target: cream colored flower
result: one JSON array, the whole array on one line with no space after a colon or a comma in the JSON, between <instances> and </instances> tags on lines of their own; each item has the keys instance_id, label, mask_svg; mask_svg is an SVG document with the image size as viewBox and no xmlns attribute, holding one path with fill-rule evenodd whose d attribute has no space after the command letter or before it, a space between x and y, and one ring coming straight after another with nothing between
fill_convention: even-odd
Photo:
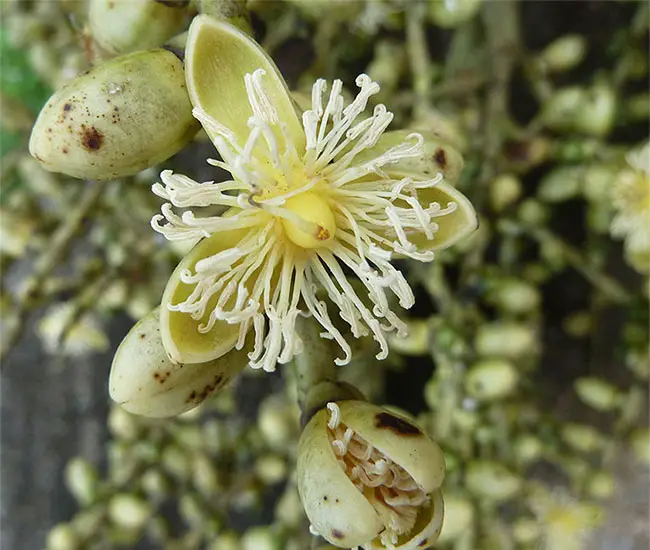
<instances>
[{"instance_id":1,"label":"cream colored flower","mask_svg":"<svg viewBox=\"0 0 650 550\"><path fill-rule=\"evenodd\" d=\"M580 550L588 548L587 543L589 538L598 525L601 519L600 509L592 505L583 503L572 497L565 490L557 489L552 491L542 486L537 486L530 501L530 505L540 528L543 546L544 550Z\"/></svg>"},{"instance_id":2,"label":"cream colored flower","mask_svg":"<svg viewBox=\"0 0 650 550\"><path fill-rule=\"evenodd\" d=\"M477 216L466 198L441 178L431 158L425 156L426 143L421 133L385 132L394 116L380 103L368 117L363 114L379 86L364 74L355 79L360 92L347 106L342 95L342 82L336 79L329 88L323 79L313 85L311 107L299 117L282 78L272 62L256 43L232 26L199 15L190 27L186 55L187 84L196 115L223 159L208 162L231 173L231 181L199 183L186 176L165 171L152 191L167 201L152 222L153 228L170 240L201 240L184 259L170 279L162 299L161 324L163 345L174 361L194 363L205 362L244 345L248 332L254 332L254 345L249 357L251 367L274 371L276 364L289 362L303 347L294 327L297 315L311 315L323 326L323 337L334 339L343 351L336 364L346 364L352 352L319 292L323 291L356 338L370 334L379 344L379 360L388 354L386 332L405 334L406 326L390 307L390 292L404 309L413 306L414 296L402 273L390 263L396 255L426 262L433 260L435 249L447 247L474 230ZM360 297L346 277L353 273L362 283L368 296Z\"/></svg>"},{"instance_id":3,"label":"cream colored flower","mask_svg":"<svg viewBox=\"0 0 650 550\"><path fill-rule=\"evenodd\" d=\"M628 154L627 160L630 167L620 172L613 189L613 200L617 213L611 224L611 235L625 240L625 249L629 262L638 270L645 273L650 272L650 140L640 148Z\"/></svg>"}]
</instances>

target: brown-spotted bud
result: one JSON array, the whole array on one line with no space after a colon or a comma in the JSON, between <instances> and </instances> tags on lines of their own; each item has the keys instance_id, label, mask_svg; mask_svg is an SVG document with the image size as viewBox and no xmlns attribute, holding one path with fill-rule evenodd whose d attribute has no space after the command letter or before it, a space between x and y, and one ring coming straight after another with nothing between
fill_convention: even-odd
<instances>
[{"instance_id":1,"label":"brown-spotted bud","mask_svg":"<svg viewBox=\"0 0 650 550\"><path fill-rule=\"evenodd\" d=\"M90 34L98 47L109 55L118 55L161 46L176 33L180 31L187 19L188 13L184 6L176 6L153 0L133 0L127 1L121 0L88 0L88 22Z\"/></svg>"},{"instance_id":2,"label":"brown-spotted bud","mask_svg":"<svg viewBox=\"0 0 650 550\"><path fill-rule=\"evenodd\" d=\"M363 401L345 400L335 403L331 402L313 416L303 431L299 444L297 467L298 490L313 531L337 547L348 548L360 546L365 550L427 548L435 542L442 527L444 504L439 489L445 474L445 464L443 452L426 434L407 417Z\"/></svg>"},{"instance_id":3,"label":"brown-spotted bud","mask_svg":"<svg viewBox=\"0 0 650 550\"><path fill-rule=\"evenodd\" d=\"M102 180L131 175L168 158L188 143L198 129L198 122L192 117L192 107L187 93L182 62L171 52L160 49L136 53L113 59L77 77L51 97L40 113L32 131L29 146L30 153L48 170L86 179Z\"/></svg>"},{"instance_id":4,"label":"brown-spotted bud","mask_svg":"<svg viewBox=\"0 0 650 550\"><path fill-rule=\"evenodd\" d=\"M120 345L114 357L109 380L109 390L111 398L129 412L151 417L165 417L177 415L195 407L210 395L224 387L228 383L245 367L248 361L246 350L234 350L214 360L198 364L173 363L168 356L163 346L160 334L159 308L156 308L132 328Z\"/></svg>"}]
</instances>

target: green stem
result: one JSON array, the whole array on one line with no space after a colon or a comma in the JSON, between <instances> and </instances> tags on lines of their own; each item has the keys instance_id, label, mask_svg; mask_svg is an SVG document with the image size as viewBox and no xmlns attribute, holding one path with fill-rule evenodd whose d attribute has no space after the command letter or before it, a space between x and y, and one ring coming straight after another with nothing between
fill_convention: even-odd
<instances>
[{"instance_id":1,"label":"green stem","mask_svg":"<svg viewBox=\"0 0 650 550\"><path fill-rule=\"evenodd\" d=\"M413 110L413 118L417 120L428 112L429 106L429 101L431 77L431 64L425 32L426 19L424 12L427 3L414 2L406 12L406 31L407 51L410 62L414 93Z\"/></svg>"}]
</instances>

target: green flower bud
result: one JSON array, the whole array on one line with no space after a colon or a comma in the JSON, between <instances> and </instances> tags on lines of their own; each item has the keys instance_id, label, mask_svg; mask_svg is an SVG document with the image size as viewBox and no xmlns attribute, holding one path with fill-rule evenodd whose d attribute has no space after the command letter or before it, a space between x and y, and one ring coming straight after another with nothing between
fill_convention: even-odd
<instances>
[{"instance_id":1,"label":"green flower bud","mask_svg":"<svg viewBox=\"0 0 650 550\"><path fill-rule=\"evenodd\" d=\"M615 487L613 476L607 472L602 471L600 472L595 472L588 481L587 490L590 495L594 498L604 500L609 498L613 494Z\"/></svg>"},{"instance_id":2,"label":"green flower bud","mask_svg":"<svg viewBox=\"0 0 650 550\"><path fill-rule=\"evenodd\" d=\"M523 545L536 543L534 542L539 539L541 530L538 522L529 518L518 518L513 525L513 536L518 543Z\"/></svg>"},{"instance_id":3,"label":"green flower bud","mask_svg":"<svg viewBox=\"0 0 650 550\"><path fill-rule=\"evenodd\" d=\"M439 489L445 474L444 456L438 446L407 418L366 402L352 400L329 404L314 415L305 428L299 442L297 469L298 490L313 531L335 546L348 548L360 545L366 550L388 548L402 549L426 548L436 540L442 527L443 503Z\"/></svg>"},{"instance_id":4,"label":"green flower bud","mask_svg":"<svg viewBox=\"0 0 650 550\"><path fill-rule=\"evenodd\" d=\"M550 72L561 72L569 70L581 63L586 54L587 48L587 44L586 40L582 35L570 34L555 40L546 47L541 53L538 59L544 69Z\"/></svg>"},{"instance_id":5,"label":"green flower bud","mask_svg":"<svg viewBox=\"0 0 650 550\"><path fill-rule=\"evenodd\" d=\"M41 111L33 128L29 145L30 152L46 169L80 178L103 180L134 174L168 158L188 143L200 126L192 115L192 108L187 94L182 63L173 53L162 49L135 53L106 62L77 77L61 90L53 95Z\"/></svg>"},{"instance_id":6,"label":"green flower bud","mask_svg":"<svg viewBox=\"0 0 650 550\"><path fill-rule=\"evenodd\" d=\"M70 525L65 523L60 523L53 527L49 532L46 539L45 550L78 550L81 546L81 542L78 536Z\"/></svg>"},{"instance_id":7,"label":"green flower bud","mask_svg":"<svg viewBox=\"0 0 650 550\"><path fill-rule=\"evenodd\" d=\"M468 498L452 494L445 496L445 505L444 524L438 542L442 544L456 540L458 538L471 527L474 520L475 511L471 502Z\"/></svg>"},{"instance_id":8,"label":"green flower bud","mask_svg":"<svg viewBox=\"0 0 650 550\"><path fill-rule=\"evenodd\" d=\"M532 352L536 347L536 340L534 330L524 325L505 322L495 322L483 325L478 330L475 341L475 347L478 354L484 357L493 357L516 358L523 356Z\"/></svg>"},{"instance_id":9,"label":"green flower bud","mask_svg":"<svg viewBox=\"0 0 650 550\"><path fill-rule=\"evenodd\" d=\"M517 461L521 464L528 464L535 461L541 457L543 449L541 441L535 436L527 434L522 434L515 441L513 450Z\"/></svg>"},{"instance_id":10,"label":"green flower bud","mask_svg":"<svg viewBox=\"0 0 650 550\"><path fill-rule=\"evenodd\" d=\"M161 501L168 496L172 488L171 484L165 475L161 471L156 468L150 468L140 478L142 489L149 498L155 502Z\"/></svg>"},{"instance_id":11,"label":"green flower bud","mask_svg":"<svg viewBox=\"0 0 650 550\"><path fill-rule=\"evenodd\" d=\"M453 28L457 27L471 18L477 13L481 5L481 0L431 0L429 3L429 16L435 25L445 28Z\"/></svg>"},{"instance_id":12,"label":"green flower bud","mask_svg":"<svg viewBox=\"0 0 650 550\"><path fill-rule=\"evenodd\" d=\"M242 547L239 538L237 534L231 531L219 534L217 538L209 545L209 550L242 550Z\"/></svg>"},{"instance_id":13,"label":"green flower bud","mask_svg":"<svg viewBox=\"0 0 650 550\"><path fill-rule=\"evenodd\" d=\"M96 469L86 460L78 457L73 459L67 464L65 472L65 479L68 489L80 505L87 505L93 502L97 496L98 486L98 475Z\"/></svg>"},{"instance_id":14,"label":"green flower bud","mask_svg":"<svg viewBox=\"0 0 650 550\"><path fill-rule=\"evenodd\" d=\"M508 312L518 314L529 313L535 310L539 305L541 297L538 290L532 285L520 279L510 278L499 282L494 289L490 293L490 299L496 306Z\"/></svg>"},{"instance_id":15,"label":"green flower bud","mask_svg":"<svg viewBox=\"0 0 650 550\"><path fill-rule=\"evenodd\" d=\"M614 409L619 405L621 395L619 390L609 383L601 379L593 377L584 377L576 380L574 387L576 392L583 403L599 411L604 412L610 411Z\"/></svg>"},{"instance_id":16,"label":"green flower bud","mask_svg":"<svg viewBox=\"0 0 650 550\"><path fill-rule=\"evenodd\" d=\"M180 31L188 15L184 7L169 6L156 0L121 1L111 0L88 0L88 22L90 34L98 46L111 56L149 49L161 46L176 33Z\"/></svg>"},{"instance_id":17,"label":"green flower bud","mask_svg":"<svg viewBox=\"0 0 650 550\"><path fill-rule=\"evenodd\" d=\"M496 212L500 212L519 199L523 190L521 181L517 176L510 174L502 174L494 179L490 184L490 200L492 207Z\"/></svg>"},{"instance_id":18,"label":"green flower bud","mask_svg":"<svg viewBox=\"0 0 650 550\"><path fill-rule=\"evenodd\" d=\"M580 452L589 453L595 451L602 445L603 439L601 435L596 429L591 426L574 423L568 423L562 426L560 434L563 441L572 448Z\"/></svg>"},{"instance_id":19,"label":"green flower bud","mask_svg":"<svg viewBox=\"0 0 650 550\"><path fill-rule=\"evenodd\" d=\"M177 479L182 481L187 479L192 473L191 469L192 467L189 455L178 446L171 443L164 448L161 458L161 467L166 471Z\"/></svg>"},{"instance_id":20,"label":"green flower bud","mask_svg":"<svg viewBox=\"0 0 650 550\"><path fill-rule=\"evenodd\" d=\"M484 460L475 460L468 465L465 482L468 490L478 497L487 501L499 502L503 502L512 498L522 489L522 479L512 473L502 464L494 461Z\"/></svg>"},{"instance_id":21,"label":"green flower bud","mask_svg":"<svg viewBox=\"0 0 650 550\"><path fill-rule=\"evenodd\" d=\"M533 198L528 198L522 202L518 210L518 219L525 225L531 227L539 226L545 223L549 218L548 208L537 200Z\"/></svg>"},{"instance_id":22,"label":"green flower bud","mask_svg":"<svg viewBox=\"0 0 650 550\"><path fill-rule=\"evenodd\" d=\"M550 128L557 131L565 131L572 130L577 113L586 100L587 92L583 89L576 86L557 90L543 105L541 117L545 124Z\"/></svg>"},{"instance_id":23,"label":"green flower bud","mask_svg":"<svg viewBox=\"0 0 650 550\"><path fill-rule=\"evenodd\" d=\"M211 458L203 453L199 453L192 458L192 477L194 486L207 498L210 498L219 491L222 485L219 471Z\"/></svg>"},{"instance_id":24,"label":"green flower bud","mask_svg":"<svg viewBox=\"0 0 650 550\"><path fill-rule=\"evenodd\" d=\"M302 505L297 489L294 484L290 483L278 501L275 508L275 519L282 526L292 529L296 529L301 526L304 516Z\"/></svg>"},{"instance_id":25,"label":"green flower bud","mask_svg":"<svg viewBox=\"0 0 650 550\"><path fill-rule=\"evenodd\" d=\"M576 131L592 136L601 137L609 133L613 126L616 109L616 98L614 90L608 83L602 83L594 86L588 90L584 102L580 105L575 114L574 127Z\"/></svg>"},{"instance_id":26,"label":"green flower bud","mask_svg":"<svg viewBox=\"0 0 650 550\"><path fill-rule=\"evenodd\" d=\"M271 454L267 454L259 457L255 462L254 469L257 478L267 485L273 485L281 482L285 480L288 474L286 461L280 456Z\"/></svg>"},{"instance_id":27,"label":"green flower bud","mask_svg":"<svg viewBox=\"0 0 650 550\"><path fill-rule=\"evenodd\" d=\"M197 364L172 363L164 349L160 335L159 309L157 308L135 325L121 343L114 357L109 380L109 391L112 399L123 406L128 412L153 417L163 417L175 415L195 407L213 393L221 389L235 377L247 364L246 350L235 350L209 362Z\"/></svg>"},{"instance_id":28,"label":"green flower bud","mask_svg":"<svg viewBox=\"0 0 650 550\"><path fill-rule=\"evenodd\" d=\"M538 197L544 202L553 203L562 202L576 197L579 193L581 189L581 182L584 170L581 166L562 166L553 170L542 178L537 193Z\"/></svg>"},{"instance_id":29,"label":"green flower bud","mask_svg":"<svg viewBox=\"0 0 650 550\"><path fill-rule=\"evenodd\" d=\"M258 415L258 427L265 442L272 450L282 450L287 448L290 444L293 438L297 436L299 428L299 413L286 398L279 396L273 395L266 398L261 404Z\"/></svg>"},{"instance_id":30,"label":"green flower bud","mask_svg":"<svg viewBox=\"0 0 650 550\"><path fill-rule=\"evenodd\" d=\"M108 427L113 436L117 438L129 441L133 441L138 437L140 430L136 418L130 413L119 406L113 406L109 412L108 421Z\"/></svg>"},{"instance_id":31,"label":"green flower bud","mask_svg":"<svg viewBox=\"0 0 650 550\"><path fill-rule=\"evenodd\" d=\"M194 494L186 492L180 496L178 509L181 517L192 529L202 529L205 527L208 520L208 511L204 502L202 502L201 498Z\"/></svg>"},{"instance_id":32,"label":"green flower bud","mask_svg":"<svg viewBox=\"0 0 650 550\"><path fill-rule=\"evenodd\" d=\"M242 550L283 550L282 538L276 534L270 527L262 526L249 528L242 537L241 542Z\"/></svg>"},{"instance_id":33,"label":"green flower bud","mask_svg":"<svg viewBox=\"0 0 650 550\"><path fill-rule=\"evenodd\" d=\"M498 359L487 359L474 364L470 369L465 379L465 387L468 395L481 401L493 401L501 399L511 394L514 390L518 382L518 374L515 368L510 362Z\"/></svg>"},{"instance_id":34,"label":"green flower bud","mask_svg":"<svg viewBox=\"0 0 650 550\"><path fill-rule=\"evenodd\" d=\"M120 493L112 497L108 504L108 514L112 521L117 525L127 530L138 530L144 527L151 514L151 509L149 503L133 495L125 493Z\"/></svg>"}]
</instances>

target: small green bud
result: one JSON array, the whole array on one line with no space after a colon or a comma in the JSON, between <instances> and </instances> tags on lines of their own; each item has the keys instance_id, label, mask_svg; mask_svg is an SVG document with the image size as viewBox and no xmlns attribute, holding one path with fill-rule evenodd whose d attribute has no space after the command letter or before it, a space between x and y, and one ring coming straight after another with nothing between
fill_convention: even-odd
<instances>
[{"instance_id":1,"label":"small green bud","mask_svg":"<svg viewBox=\"0 0 650 550\"><path fill-rule=\"evenodd\" d=\"M429 3L429 15L434 24L440 27L447 28L454 28L459 26L473 17L478 11L481 5L481 0L431 0Z\"/></svg>"},{"instance_id":2,"label":"small green bud","mask_svg":"<svg viewBox=\"0 0 650 550\"><path fill-rule=\"evenodd\" d=\"M478 354L483 357L519 358L532 352L536 347L536 340L534 330L524 325L507 322L493 322L481 326L477 332L475 343L475 347Z\"/></svg>"},{"instance_id":3,"label":"small green bud","mask_svg":"<svg viewBox=\"0 0 650 550\"><path fill-rule=\"evenodd\" d=\"M269 527L263 526L249 528L242 537L241 542L242 550L283 550L282 538Z\"/></svg>"},{"instance_id":4,"label":"small green bud","mask_svg":"<svg viewBox=\"0 0 650 550\"><path fill-rule=\"evenodd\" d=\"M242 550L241 543L237 534L231 531L229 531L224 533L220 533L214 541L210 545L207 550Z\"/></svg>"},{"instance_id":5,"label":"small green bud","mask_svg":"<svg viewBox=\"0 0 650 550\"><path fill-rule=\"evenodd\" d=\"M121 493L112 497L108 504L108 514L112 521L117 525L127 530L138 530L144 527L151 514L150 505L145 501L133 495L126 493Z\"/></svg>"},{"instance_id":6,"label":"small green bud","mask_svg":"<svg viewBox=\"0 0 650 550\"><path fill-rule=\"evenodd\" d=\"M108 421L108 427L113 436L119 439L130 441L132 441L136 439L140 431L137 420L133 415L119 406L113 406L109 412Z\"/></svg>"},{"instance_id":7,"label":"small green bud","mask_svg":"<svg viewBox=\"0 0 650 550\"><path fill-rule=\"evenodd\" d=\"M468 466L465 483L469 491L470 491L479 498L495 502L503 502L512 498L519 492L522 486L522 481L519 477L512 473L502 464L494 461L484 460L474 460Z\"/></svg>"},{"instance_id":8,"label":"small green bud","mask_svg":"<svg viewBox=\"0 0 650 550\"><path fill-rule=\"evenodd\" d=\"M489 192L490 194L490 200L492 207L496 212L500 212L519 199L523 190L521 181L517 176L510 174L502 174L494 179L490 184Z\"/></svg>"},{"instance_id":9,"label":"small green bud","mask_svg":"<svg viewBox=\"0 0 650 550\"><path fill-rule=\"evenodd\" d=\"M592 136L601 137L609 133L613 126L616 109L616 98L614 90L608 83L602 83L594 86L587 90L585 101L580 105L575 114L574 127L576 131Z\"/></svg>"},{"instance_id":10,"label":"small green bud","mask_svg":"<svg viewBox=\"0 0 650 550\"><path fill-rule=\"evenodd\" d=\"M260 407L258 415L258 427L264 440L269 447L274 450L282 450L287 448L294 436L297 436L299 425L297 416L293 413L291 405L283 398L279 396L270 396L263 401Z\"/></svg>"},{"instance_id":11,"label":"small green bud","mask_svg":"<svg viewBox=\"0 0 650 550\"><path fill-rule=\"evenodd\" d=\"M79 504L86 506L94 501L97 495L98 485L98 475L96 470L87 460L80 458L74 458L67 464L65 472L65 479L68 489Z\"/></svg>"},{"instance_id":12,"label":"small green bud","mask_svg":"<svg viewBox=\"0 0 650 550\"><path fill-rule=\"evenodd\" d=\"M592 498L604 500L609 498L613 494L615 487L613 476L608 472L601 471L599 472L595 472L588 481L587 490Z\"/></svg>"},{"instance_id":13,"label":"small green bud","mask_svg":"<svg viewBox=\"0 0 650 550\"><path fill-rule=\"evenodd\" d=\"M172 485L163 473L159 469L152 467L145 472L140 478L142 489L151 500L156 501L162 501L170 492Z\"/></svg>"},{"instance_id":14,"label":"small green bud","mask_svg":"<svg viewBox=\"0 0 650 550\"><path fill-rule=\"evenodd\" d=\"M179 480L185 480L191 473L191 465L189 455L176 445L171 444L164 447L161 459L161 467Z\"/></svg>"},{"instance_id":15,"label":"small green bud","mask_svg":"<svg viewBox=\"0 0 650 550\"><path fill-rule=\"evenodd\" d=\"M198 529L202 529L206 525L208 518L205 504L198 495L186 492L180 496L178 509L181 517L191 528Z\"/></svg>"},{"instance_id":16,"label":"small green bud","mask_svg":"<svg viewBox=\"0 0 650 550\"><path fill-rule=\"evenodd\" d=\"M515 540L520 544L525 545L534 543L539 539L541 530L539 522L529 518L518 518L513 525L513 535Z\"/></svg>"},{"instance_id":17,"label":"small green bud","mask_svg":"<svg viewBox=\"0 0 650 550\"><path fill-rule=\"evenodd\" d=\"M518 436L514 443L513 449L517 462L521 464L528 464L537 460L541 457L543 449L541 441L535 436L528 434L523 434Z\"/></svg>"},{"instance_id":18,"label":"small green bud","mask_svg":"<svg viewBox=\"0 0 650 550\"><path fill-rule=\"evenodd\" d=\"M579 193L581 189L581 181L584 171L582 167L578 166L562 166L553 170L542 178L538 188L537 194L540 199L545 202L552 203L562 202L576 197Z\"/></svg>"},{"instance_id":19,"label":"small green bud","mask_svg":"<svg viewBox=\"0 0 650 550\"><path fill-rule=\"evenodd\" d=\"M582 402L595 409L602 412L610 411L614 409L619 405L621 395L619 390L609 383L601 379L593 377L584 377L576 380L574 384L575 390Z\"/></svg>"},{"instance_id":20,"label":"small green bud","mask_svg":"<svg viewBox=\"0 0 650 550\"><path fill-rule=\"evenodd\" d=\"M577 111L579 110L586 100L586 91L580 87L574 86L557 90L545 103L542 108L541 118L547 126L553 130L562 131L572 130Z\"/></svg>"},{"instance_id":21,"label":"small green bud","mask_svg":"<svg viewBox=\"0 0 650 550\"><path fill-rule=\"evenodd\" d=\"M508 361L497 359L486 359L475 364L471 367L465 379L465 387L468 394L472 397L481 401L493 401L501 399L511 394L514 390L518 381L518 373L512 364Z\"/></svg>"},{"instance_id":22,"label":"small green bud","mask_svg":"<svg viewBox=\"0 0 650 550\"><path fill-rule=\"evenodd\" d=\"M102 180L131 175L168 158L188 143L200 126L192 115L192 108L187 93L182 62L172 53L161 49L135 53L108 61L77 77L49 99L39 115L32 131L29 144L30 153L47 169L80 178Z\"/></svg>"},{"instance_id":23,"label":"small green bud","mask_svg":"<svg viewBox=\"0 0 650 550\"><path fill-rule=\"evenodd\" d=\"M202 493L204 497L210 499L218 492L222 485L219 472L216 465L210 457L202 453L194 455L192 462L192 478L194 486Z\"/></svg>"},{"instance_id":24,"label":"small green bud","mask_svg":"<svg viewBox=\"0 0 650 550\"><path fill-rule=\"evenodd\" d=\"M572 313L562 321L562 327L565 332L573 337L580 338L586 337L591 331L593 323L591 313L587 311L578 311Z\"/></svg>"},{"instance_id":25,"label":"small green bud","mask_svg":"<svg viewBox=\"0 0 650 550\"><path fill-rule=\"evenodd\" d=\"M520 279L510 278L499 282L496 286L490 293L490 299L497 307L511 313L519 314L532 312L539 306L541 298L538 290L532 285Z\"/></svg>"},{"instance_id":26,"label":"small green bud","mask_svg":"<svg viewBox=\"0 0 650 550\"><path fill-rule=\"evenodd\" d=\"M257 459L254 466L254 470L257 477L259 479L266 485L273 485L281 482L286 479L288 472L286 461L281 456L272 454L264 454Z\"/></svg>"},{"instance_id":27,"label":"small green bud","mask_svg":"<svg viewBox=\"0 0 650 550\"><path fill-rule=\"evenodd\" d=\"M81 541L70 524L64 523L60 523L52 528L47 535L45 546L45 550L77 550L81 548Z\"/></svg>"},{"instance_id":28,"label":"small green bud","mask_svg":"<svg viewBox=\"0 0 650 550\"><path fill-rule=\"evenodd\" d=\"M550 72L562 72L570 70L583 61L587 51L587 44L586 40L583 36L575 34L570 34L559 38L550 43L541 53L538 59L544 69Z\"/></svg>"},{"instance_id":29,"label":"small green bud","mask_svg":"<svg viewBox=\"0 0 650 550\"><path fill-rule=\"evenodd\" d=\"M88 19L89 31L96 44L109 55L118 55L162 46L168 39L181 30L188 14L184 7L169 6L156 0L121 1L117 0L88 0Z\"/></svg>"},{"instance_id":30,"label":"small green bud","mask_svg":"<svg viewBox=\"0 0 650 550\"><path fill-rule=\"evenodd\" d=\"M531 227L541 226L547 222L549 215L548 208L536 199L532 198L528 198L522 202L518 210L518 219L525 225Z\"/></svg>"},{"instance_id":31,"label":"small green bud","mask_svg":"<svg viewBox=\"0 0 650 550\"><path fill-rule=\"evenodd\" d=\"M586 453L592 452L600 448L603 442L603 438L597 430L591 426L574 423L567 423L562 426L560 434L563 441L575 450Z\"/></svg>"},{"instance_id":32,"label":"small green bud","mask_svg":"<svg viewBox=\"0 0 650 550\"><path fill-rule=\"evenodd\" d=\"M304 517L303 507L295 485L290 483L278 501L275 508L275 519L280 525L285 526L291 529L296 529L302 524Z\"/></svg>"}]
</instances>

